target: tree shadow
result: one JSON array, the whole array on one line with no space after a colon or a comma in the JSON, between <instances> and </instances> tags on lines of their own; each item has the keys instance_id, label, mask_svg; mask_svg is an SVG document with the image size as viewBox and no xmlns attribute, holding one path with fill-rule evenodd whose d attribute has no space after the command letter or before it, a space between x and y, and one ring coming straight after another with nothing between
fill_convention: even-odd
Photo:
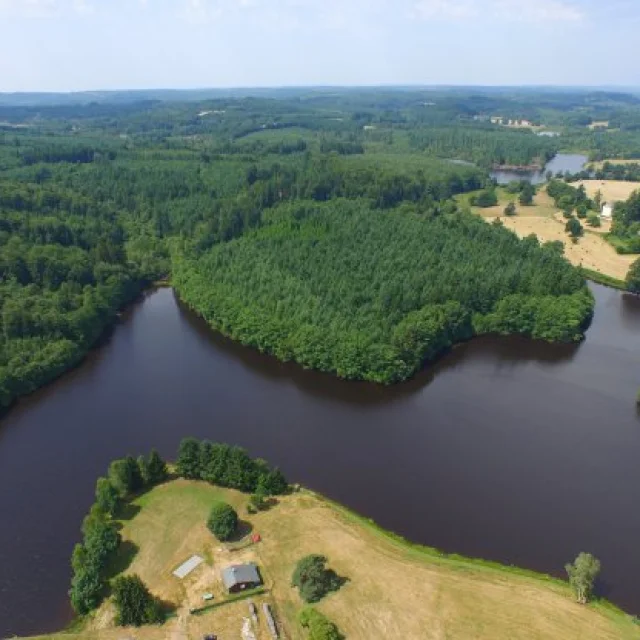
<instances>
[{"instance_id":1,"label":"tree shadow","mask_svg":"<svg viewBox=\"0 0 640 640\"><path fill-rule=\"evenodd\" d=\"M108 581L127 570L133 561L139 550L139 547L133 542L129 540L123 540L113 555L109 563L105 572L105 577Z\"/></svg>"},{"instance_id":2,"label":"tree shadow","mask_svg":"<svg viewBox=\"0 0 640 640\"><path fill-rule=\"evenodd\" d=\"M252 533L253 529L252 524L247 521L239 519L236 530L232 536L226 542L233 543L237 543L241 541Z\"/></svg>"},{"instance_id":3,"label":"tree shadow","mask_svg":"<svg viewBox=\"0 0 640 640\"><path fill-rule=\"evenodd\" d=\"M177 613L177 605L174 603L154 596L154 598L159 607L163 617L163 623L170 619L176 617Z\"/></svg>"},{"instance_id":4,"label":"tree shadow","mask_svg":"<svg viewBox=\"0 0 640 640\"><path fill-rule=\"evenodd\" d=\"M117 516L118 520L127 521L131 520L141 511L141 507L131 502L127 502L122 505L118 511Z\"/></svg>"},{"instance_id":5,"label":"tree shadow","mask_svg":"<svg viewBox=\"0 0 640 640\"><path fill-rule=\"evenodd\" d=\"M334 593L338 591L346 584L351 580L347 577L338 575L333 569L327 569L326 572L329 578L330 582L330 586L329 593Z\"/></svg>"}]
</instances>

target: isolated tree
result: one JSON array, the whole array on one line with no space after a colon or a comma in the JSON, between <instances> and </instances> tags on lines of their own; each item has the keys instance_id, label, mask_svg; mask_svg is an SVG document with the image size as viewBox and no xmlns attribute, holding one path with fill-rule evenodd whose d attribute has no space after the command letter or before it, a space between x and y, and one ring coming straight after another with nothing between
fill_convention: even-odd
<instances>
[{"instance_id":1,"label":"isolated tree","mask_svg":"<svg viewBox=\"0 0 640 640\"><path fill-rule=\"evenodd\" d=\"M317 602L330 592L338 590L344 581L332 570L326 568L327 558L321 555L313 554L301 559L297 564L292 577L292 586L297 587L301 597L305 602L310 603Z\"/></svg>"},{"instance_id":2,"label":"isolated tree","mask_svg":"<svg viewBox=\"0 0 640 640\"><path fill-rule=\"evenodd\" d=\"M519 203L524 206L528 206L533 204L533 200L535 193L535 189L531 183L526 182L523 187L520 193L519 199Z\"/></svg>"},{"instance_id":3,"label":"isolated tree","mask_svg":"<svg viewBox=\"0 0 640 640\"><path fill-rule=\"evenodd\" d=\"M504 210L504 214L508 216L512 216L516 214L516 207L514 202L509 202L505 208Z\"/></svg>"},{"instance_id":4,"label":"isolated tree","mask_svg":"<svg viewBox=\"0 0 640 640\"><path fill-rule=\"evenodd\" d=\"M577 557L573 564L566 564L565 568L569 577L569 581L576 595L577 601L582 604L586 604L590 598L595 581L600 571L600 561L592 555L588 553L581 552Z\"/></svg>"},{"instance_id":5,"label":"isolated tree","mask_svg":"<svg viewBox=\"0 0 640 640\"><path fill-rule=\"evenodd\" d=\"M138 575L122 576L115 579L112 586L113 590L113 599L116 609L116 624L123 626L140 626L144 624L149 624L162 622L163 616L159 602L153 597Z\"/></svg>"},{"instance_id":6,"label":"isolated tree","mask_svg":"<svg viewBox=\"0 0 640 640\"><path fill-rule=\"evenodd\" d=\"M108 478L100 477L97 481L95 496L96 496L96 502L102 511L113 516L116 512L120 504L120 497L116 489L109 480Z\"/></svg>"},{"instance_id":7,"label":"isolated tree","mask_svg":"<svg viewBox=\"0 0 640 640\"><path fill-rule=\"evenodd\" d=\"M218 501L212 506L209 517L207 522L207 526L212 533L221 541L227 541L233 536L237 529L238 523L238 515L231 505L221 501Z\"/></svg>"},{"instance_id":8,"label":"isolated tree","mask_svg":"<svg viewBox=\"0 0 640 640\"><path fill-rule=\"evenodd\" d=\"M164 482L168 476L168 472L167 463L162 459L157 450L152 449L147 461L147 471L150 485L155 485Z\"/></svg>"},{"instance_id":9,"label":"isolated tree","mask_svg":"<svg viewBox=\"0 0 640 640\"><path fill-rule=\"evenodd\" d=\"M494 189L486 189L478 193L475 197L475 206L481 207L485 208L494 206L498 204L498 200L497 195Z\"/></svg>"},{"instance_id":10,"label":"isolated tree","mask_svg":"<svg viewBox=\"0 0 640 640\"><path fill-rule=\"evenodd\" d=\"M577 238L583 235L583 227L577 219L572 217L568 221L565 227L565 231L569 233L572 238Z\"/></svg>"},{"instance_id":11,"label":"isolated tree","mask_svg":"<svg viewBox=\"0 0 640 640\"><path fill-rule=\"evenodd\" d=\"M583 202L579 203L576 208L576 213L578 217L578 218L582 219L586 218L588 212L588 208L586 204Z\"/></svg>"},{"instance_id":12,"label":"isolated tree","mask_svg":"<svg viewBox=\"0 0 640 640\"><path fill-rule=\"evenodd\" d=\"M627 274L625 282L627 290L633 293L640 294L640 257L631 265Z\"/></svg>"},{"instance_id":13,"label":"isolated tree","mask_svg":"<svg viewBox=\"0 0 640 640\"><path fill-rule=\"evenodd\" d=\"M179 475L189 479L199 479L201 475L200 444L195 438L185 438L180 442L176 466Z\"/></svg>"},{"instance_id":14,"label":"isolated tree","mask_svg":"<svg viewBox=\"0 0 640 640\"><path fill-rule=\"evenodd\" d=\"M594 204L597 210L600 211L602 207L603 201L603 195L599 188L594 197Z\"/></svg>"}]
</instances>

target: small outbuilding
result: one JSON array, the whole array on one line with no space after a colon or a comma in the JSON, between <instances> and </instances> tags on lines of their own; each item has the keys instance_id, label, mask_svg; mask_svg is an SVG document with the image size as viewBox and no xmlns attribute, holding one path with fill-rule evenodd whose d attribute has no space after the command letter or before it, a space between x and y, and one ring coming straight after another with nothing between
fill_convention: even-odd
<instances>
[{"instance_id":1,"label":"small outbuilding","mask_svg":"<svg viewBox=\"0 0 640 640\"><path fill-rule=\"evenodd\" d=\"M222 572L222 577L225 587L229 593L237 593L249 589L257 588L263 584L258 568L254 563L248 563L247 564L235 565L225 568Z\"/></svg>"},{"instance_id":2,"label":"small outbuilding","mask_svg":"<svg viewBox=\"0 0 640 640\"><path fill-rule=\"evenodd\" d=\"M612 205L608 203L604 203L602 207L601 213L601 217L605 219L611 219L613 215L613 207Z\"/></svg>"}]
</instances>

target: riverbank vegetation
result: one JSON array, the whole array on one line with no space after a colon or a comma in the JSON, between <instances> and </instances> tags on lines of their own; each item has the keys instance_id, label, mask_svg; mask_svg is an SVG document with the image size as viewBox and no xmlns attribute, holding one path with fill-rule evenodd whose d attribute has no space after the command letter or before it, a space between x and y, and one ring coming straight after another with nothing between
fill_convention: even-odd
<instances>
[{"instance_id":1,"label":"riverbank vegetation","mask_svg":"<svg viewBox=\"0 0 640 640\"><path fill-rule=\"evenodd\" d=\"M115 625L116 607L108 600L74 632L42 636L51 640L116 640L128 635L143 640L158 640L170 637L202 637L211 631L222 637L238 637L248 610L247 600L228 600L220 581L221 568L250 561L258 565L265 583L265 591L251 596L261 613L262 603L268 603L283 634L292 640L308 640L312 627L337 628L344 637L354 640L371 638L372 634L393 638L419 638L428 630L455 640L477 637L505 640L516 637L537 640L563 638L570 640L630 640L640 638L640 628L625 614L597 598L585 606L577 603L568 582L509 567L449 555L408 543L379 529L373 523L304 490L279 497L270 510L245 515L246 494L197 480L176 479L161 484L133 498L126 512L116 519L126 552L113 567L119 576L138 576L153 597L171 605L176 612L161 625L119 629ZM290 580L299 560L312 554L330 559L329 568L350 579L312 606L325 622L316 621ZM212 503L221 500L231 505L242 515L249 538L259 532L260 543L221 545L207 529L206 522ZM194 553L204 561L183 581L171 573ZM213 593L215 606L196 615L189 613L190 608L202 608L202 593ZM260 613L258 632L270 637Z\"/></svg>"},{"instance_id":2,"label":"riverbank vegetation","mask_svg":"<svg viewBox=\"0 0 640 640\"><path fill-rule=\"evenodd\" d=\"M476 191L493 196L488 170L493 166L539 166L561 149L583 149L599 157L632 157L637 145L640 105L635 97L613 92L463 92L444 90L405 91L381 90L349 91L269 91L258 97L211 92L183 93L182 101L162 92L100 96L92 105L65 95L60 104L15 104L5 95L0 110L0 196L0 406L6 406L77 363L117 317L118 310L149 283L209 259L207 254L255 230L273 227L269 211L288 204L332 203L372 211L374 227L381 211L393 212L394 224L414 228L413 214L423 215L425 227L455 214L451 197ZM350 324L344 315L340 331L358 338L322 369L351 371L358 378L370 368L365 360L380 349L384 359L395 358L375 329ZM414 313L412 295L392 285L381 304ZM496 117L537 123L535 132L496 125ZM391 374L371 370L368 379L404 379L404 363ZM278 338L269 338L270 350L298 359ZM193 305L205 315L210 315L201 292L189 294ZM435 352L457 337L442 334L428 350ZM331 297L354 297L345 279ZM609 130L603 133L586 128L594 121L609 121ZM536 135L544 125L563 133L559 138ZM328 357L304 353L302 359L307 366ZM622 244L634 241L632 227L617 236ZM316 343L317 319L304 324ZM533 194L521 191L520 206L527 207ZM296 302L307 305L315 293L309 291ZM314 308L296 309L296 314L314 316ZM243 333L243 327L228 325L227 334ZM228 299L231 305L246 294L236 292ZM414 368L419 352L414 351L407 370ZM446 295L435 296L438 306L447 302Z\"/></svg>"}]
</instances>

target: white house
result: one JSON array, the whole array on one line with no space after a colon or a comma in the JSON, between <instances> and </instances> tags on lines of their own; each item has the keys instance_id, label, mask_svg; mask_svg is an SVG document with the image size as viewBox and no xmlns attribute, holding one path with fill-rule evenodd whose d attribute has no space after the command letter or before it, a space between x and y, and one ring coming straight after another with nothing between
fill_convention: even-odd
<instances>
[{"instance_id":1,"label":"white house","mask_svg":"<svg viewBox=\"0 0 640 640\"><path fill-rule=\"evenodd\" d=\"M601 217L605 219L611 219L613 214L613 205L608 203L604 203L602 207L601 213Z\"/></svg>"}]
</instances>

